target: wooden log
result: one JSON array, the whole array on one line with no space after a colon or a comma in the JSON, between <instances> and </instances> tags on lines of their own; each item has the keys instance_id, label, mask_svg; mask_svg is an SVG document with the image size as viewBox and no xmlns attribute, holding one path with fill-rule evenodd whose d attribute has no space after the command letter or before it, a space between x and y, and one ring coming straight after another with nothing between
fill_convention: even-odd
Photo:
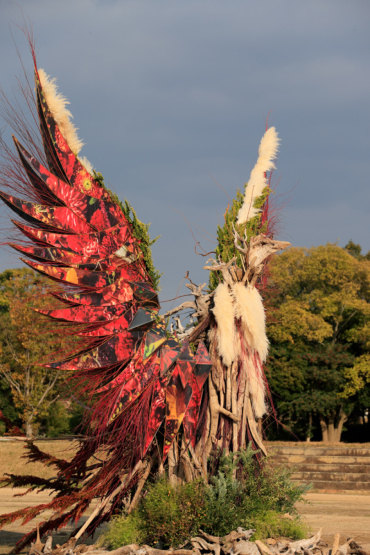
<instances>
[{"instance_id":1,"label":"wooden log","mask_svg":"<svg viewBox=\"0 0 370 555\"><path fill-rule=\"evenodd\" d=\"M142 549L144 549L148 555L193 555L193 551L191 550L184 549L172 550L162 550L150 547L145 545L146 546L142 546ZM113 552L109 552L109 555L113 554L116 555L124 555L122 554L116 554Z\"/></svg>"},{"instance_id":2,"label":"wooden log","mask_svg":"<svg viewBox=\"0 0 370 555\"><path fill-rule=\"evenodd\" d=\"M33 547L35 548L33 549L41 552L44 546L45 545L41 542L39 528L39 523L36 524L37 533L37 537Z\"/></svg>"},{"instance_id":3,"label":"wooden log","mask_svg":"<svg viewBox=\"0 0 370 555\"><path fill-rule=\"evenodd\" d=\"M85 553L89 551L95 550L96 552L97 548L94 546L88 546L84 544L79 544L81 545L76 546L74 551L76 555L80 555Z\"/></svg>"},{"instance_id":4,"label":"wooden log","mask_svg":"<svg viewBox=\"0 0 370 555\"><path fill-rule=\"evenodd\" d=\"M191 542L193 546L194 547L200 549L211 551L213 551L215 545L219 545L219 543L211 543L207 541L204 538L197 536L193 538L191 538Z\"/></svg>"},{"instance_id":5,"label":"wooden log","mask_svg":"<svg viewBox=\"0 0 370 555\"><path fill-rule=\"evenodd\" d=\"M66 543L60 546L59 544L56 545L56 549L55 549L50 553L53 555L66 555L71 549L73 553L73 551L77 540L74 538L70 538Z\"/></svg>"},{"instance_id":6,"label":"wooden log","mask_svg":"<svg viewBox=\"0 0 370 555\"><path fill-rule=\"evenodd\" d=\"M42 555L42 552L37 549L34 544L35 543L31 543L30 549L28 555Z\"/></svg>"},{"instance_id":7,"label":"wooden log","mask_svg":"<svg viewBox=\"0 0 370 555\"><path fill-rule=\"evenodd\" d=\"M235 530L230 533L227 535L221 538L222 542L222 543L226 544L232 542L233 542L239 539L249 540L250 538L256 530L255 529L245 530L241 527L238 527L236 531Z\"/></svg>"},{"instance_id":8,"label":"wooden log","mask_svg":"<svg viewBox=\"0 0 370 555\"><path fill-rule=\"evenodd\" d=\"M245 540L241 540L236 542L235 543L231 550L229 551L230 555L260 555L260 552L258 548L254 542L252 542Z\"/></svg>"},{"instance_id":9,"label":"wooden log","mask_svg":"<svg viewBox=\"0 0 370 555\"><path fill-rule=\"evenodd\" d=\"M347 555L348 549L350 548L350 544L354 541L353 538L349 538L346 543L338 547L337 553L339 553L339 555Z\"/></svg>"},{"instance_id":10,"label":"wooden log","mask_svg":"<svg viewBox=\"0 0 370 555\"><path fill-rule=\"evenodd\" d=\"M323 528L320 528L316 535L315 535L310 538L293 542L288 542L288 550L285 555L294 555L296 551L302 551L304 547L308 549L316 545L320 541Z\"/></svg>"},{"instance_id":11,"label":"wooden log","mask_svg":"<svg viewBox=\"0 0 370 555\"><path fill-rule=\"evenodd\" d=\"M125 477L125 478L120 484L109 496L102 500L100 504L92 513L84 524L77 533L74 538L76 542L83 534L89 525L99 514L105 507L123 488L129 479L133 477L141 468L142 464L141 459L136 465L130 474Z\"/></svg>"},{"instance_id":12,"label":"wooden log","mask_svg":"<svg viewBox=\"0 0 370 555\"><path fill-rule=\"evenodd\" d=\"M53 549L52 546L53 539L51 535L48 535L44 546L43 553L46 554L51 553Z\"/></svg>"},{"instance_id":13,"label":"wooden log","mask_svg":"<svg viewBox=\"0 0 370 555\"><path fill-rule=\"evenodd\" d=\"M129 507L128 512L129 513L133 512L131 511L136 508L139 502L141 493L143 488L150 473L154 461L156 457L156 455L150 458L150 459L146 461L146 467L144 472L142 476L141 476L137 485L137 489Z\"/></svg>"},{"instance_id":14,"label":"wooden log","mask_svg":"<svg viewBox=\"0 0 370 555\"><path fill-rule=\"evenodd\" d=\"M338 533L334 535L333 546L331 551L331 555L335 555L337 552L339 547L340 539L340 534Z\"/></svg>"},{"instance_id":15,"label":"wooden log","mask_svg":"<svg viewBox=\"0 0 370 555\"><path fill-rule=\"evenodd\" d=\"M105 550L101 550L93 551L94 555L129 555L130 553L134 553L140 549L138 548L140 548L138 544L130 544L125 546L124 546L115 550L109 551Z\"/></svg>"},{"instance_id":16,"label":"wooden log","mask_svg":"<svg viewBox=\"0 0 370 555\"><path fill-rule=\"evenodd\" d=\"M241 419L238 413L237 398L237 392L238 386L237 382L238 362L234 361L231 368L231 408L232 412L238 419L233 419L233 423L232 428L233 432L232 441L232 449L235 454L238 450L238 439L239 423ZM234 470L234 478L236 478L236 467Z\"/></svg>"},{"instance_id":17,"label":"wooden log","mask_svg":"<svg viewBox=\"0 0 370 555\"><path fill-rule=\"evenodd\" d=\"M190 343L194 342L197 337L207 328L209 324L211 318L209 313L202 322L197 326L194 329L191 333L187 338L188 342Z\"/></svg>"},{"instance_id":18,"label":"wooden log","mask_svg":"<svg viewBox=\"0 0 370 555\"><path fill-rule=\"evenodd\" d=\"M259 449L263 452L266 457L267 455L267 451L258 432L256 423L251 403L249 395L246 400L246 414L247 420L249 427L250 432L255 442Z\"/></svg>"},{"instance_id":19,"label":"wooden log","mask_svg":"<svg viewBox=\"0 0 370 555\"><path fill-rule=\"evenodd\" d=\"M358 555L370 555L370 553L369 551L365 551L362 547L353 540L350 543L351 554L352 553Z\"/></svg>"},{"instance_id":20,"label":"wooden log","mask_svg":"<svg viewBox=\"0 0 370 555\"><path fill-rule=\"evenodd\" d=\"M262 555L273 555L269 547L259 540L256 540L255 543L257 546L261 554Z\"/></svg>"},{"instance_id":21,"label":"wooden log","mask_svg":"<svg viewBox=\"0 0 370 555\"><path fill-rule=\"evenodd\" d=\"M212 543L217 543L219 544L222 539L222 538L214 536L211 535L204 532L203 530L199 529L199 533L208 541Z\"/></svg>"}]
</instances>

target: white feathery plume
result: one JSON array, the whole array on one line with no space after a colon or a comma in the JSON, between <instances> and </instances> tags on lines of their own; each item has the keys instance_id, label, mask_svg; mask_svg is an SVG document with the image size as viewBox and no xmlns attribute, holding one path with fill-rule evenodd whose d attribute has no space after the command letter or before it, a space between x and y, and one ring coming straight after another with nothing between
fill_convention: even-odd
<instances>
[{"instance_id":1,"label":"white feathery plume","mask_svg":"<svg viewBox=\"0 0 370 555\"><path fill-rule=\"evenodd\" d=\"M43 69L39 69L38 72L42 91L48 106L64 138L67 142L72 152L76 155L79 153L84 143L79 138L77 134L77 129L71 121L73 117L71 113L67 108L69 102L63 94L58 91L56 80L56 78L49 77Z\"/></svg>"},{"instance_id":2,"label":"white feathery plume","mask_svg":"<svg viewBox=\"0 0 370 555\"><path fill-rule=\"evenodd\" d=\"M93 167L89 160L84 156L80 156L82 157L78 157L79 160L84 167L90 175L93 175L93 171L94 171Z\"/></svg>"},{"instance_id":3,"label":"white feathery plume","mask_svg":"<svg viewBox=\"0 0 370 555\"><path fill-rule=\"evenodd\" d=\"M239 210L237 222L239 224L247 222L262 211L254 206L255 200L262 195L263 191L267 185L266 172L270 171L275 168L274 161L276 158L280 141L277 133L275 127L270 127L265 133L261 141L258 152L258 160L251 173L245 192L243 204Z\"/></svg>"},{"instance_id":4,"label":"white feathery plume","mask_svg":"<svg viewBox=\"0 0 370 555\"><path fill-rule=\"evenodd\" d=\"M236 358L236 333L234 315L234 310L233 299L226 284L222 283L217 286L215 293L213 311L217 325L217 337L218 351L226 366L230 366Z\"/></svg>"},{"instance_id":5,"label":"white feathery plume","mask_svg":"<svg viewBox=\"0 0 370 555\"><path fill-rule=\"evenodd\" d=\"M241 320L243 327L247 333L245 333L245 338L252 348L258 352L260 359L262 363L266 361L268 350L268 340L266 335L265 316L265 312L261 296L256 288L252 286L245 287L241 282L233 284L232 293L235 304L235 317Z\"/></svg>"}]
</instances>

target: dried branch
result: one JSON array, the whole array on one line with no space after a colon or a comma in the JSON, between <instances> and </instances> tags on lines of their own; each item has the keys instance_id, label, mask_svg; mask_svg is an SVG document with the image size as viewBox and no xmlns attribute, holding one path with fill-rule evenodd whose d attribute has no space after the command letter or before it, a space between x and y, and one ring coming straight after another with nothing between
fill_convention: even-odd
<instances>
[{"instance_id":1,"label":"dried branch","mask_svg":"<svg viewBox=\"0 0 370 555\"><path fill-rule=\"evenodd\" d=\"M168 311L164 314L162 316L163 320L164 319L174 314L179 312L182 310L189 308L196 310L197 308L196 303L193 301L186 301L177 307Z\"/></svg>"},{"instance_id":2,"label":"dried branch","mask_svg":"<svg viewBox=\"0 0 370 555\"><path fill-rule=\"evenodd\" d=\"M229 269L236 261L237 260L234 256L231 260L226 263L222 262L217 262L216 260L212 259L208 260L207 263L210 262L213 264L210 266L204 266L203 269L206 269L212 271L220 271L223 277L225 283L226 283L231 286L232 286L234 280L230 274Z\"/></svg>"}]
</instances>

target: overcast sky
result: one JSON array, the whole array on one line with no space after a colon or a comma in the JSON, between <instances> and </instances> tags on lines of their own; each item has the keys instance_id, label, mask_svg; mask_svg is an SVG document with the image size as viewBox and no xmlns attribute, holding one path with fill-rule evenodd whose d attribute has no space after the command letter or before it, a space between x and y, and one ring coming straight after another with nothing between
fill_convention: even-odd
<instances>
[{"instance_id":1,"label":"overcast sky","mask_svg":"<svg viewBox=\"0 0 370 555\"><path fill-rule=\"evenodd\" d=\"M75 123L85 144L82 152L122 198L127 197L143 222L151 222L151 236L163 235L153 249L155 266L163 273L161 299L173 298L187 269L194 282L207 281L203 258L194 253L194 240L180 211L192 224L194 233L199 225L214 238L228 202L226 195L214 182L218 182L232 199L238 187L242 188L256 160L258 146L269 114L269 123L277 128L282 142L274 181L278 184L279 202L285 205L281 212L281 227L278 238L306 247L337 241L343 247L350 238L362 245L365 252L370 250L369 218L370 90L370 0L245 0L241 1L213 0L18 0L14 2L0 0L0 84L10 96L21 70L13 40L13 34L25 65L32 71L32 62L26 41L16 25L22 25L22 13L33 26L39 66L58 79L59 87L70 101ZM16 257L3 250L0 254L0 271L20 265ZM198 236L205 250L212 251L215 245Z\"/></svg>"}]
</instances>

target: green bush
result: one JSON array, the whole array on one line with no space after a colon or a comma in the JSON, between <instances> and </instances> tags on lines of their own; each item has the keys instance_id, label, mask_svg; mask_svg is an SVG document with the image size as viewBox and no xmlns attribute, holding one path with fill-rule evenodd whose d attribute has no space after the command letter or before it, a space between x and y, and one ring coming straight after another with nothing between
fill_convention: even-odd
<instances>
[{"instance_id":1,"label":"green bush","mask_svg":"<svg viewBox=\"0 0 370 555\"><path fill-rule=\"evenodd\" d=\"M297 501L301 499L311 486L302 486L292 482L291 477L293 470L274 465L273 458L267 458L261 463L255 460L253 449L248 449L232 455L221 457L218 474L211 479L211 483L206 491L207 502L204 521L200 527L212 535L222 536L239 526L246 528L257 528L256 519L261 522L267 513L275 514L296 513L294 506Z\"/></svg>"},{"instance_id":2,"label":"green bush","mask_svg":"<svg viewBox=\"0 0 370 555\"><path fill-rule=\"evenodd\" d=\"M105 545L111 550L135 543L140 544L145 543L145 537L141 529L141 522L140 517L137 511L136 511L128 515L122 514L124 515L117 516L112 519L109 524L108 529L99 539L97 543L100 546Z\"/></svg>"},{"instance_id":3,"label":"green bush","mask_svg":"<svg viewBox=\"0 0 370 555\"><path fill-rule=\"evenodd\" d=\"M103 536L102 542L112 549L131 543L144 543L152 546L169 547L178 547L184 544L201 529L214 536L223 536L240 526L249 529L256 528L254 539L265 538L269 536L285 536L296 540L307 536L308 530L296 514L294 506L303 496L310 487L297 485L291 481L292 470L274 466L273 459L267 458L261 465L257 462L251 448L241 452L221 458L217 476L212 477L208 486L200 480L175 486L174 488L166 477L160 478L150 485L138 508L132 514L114 519L109 526L108 532ZM282 518L285 513L294 515L292 519Z\"/></svg>"},{"instance_id":4,"label":"green bush","mask_svg":"<svg viewBox=\"0 0 370 555\"><path fill-rule=\"evenodd\" d=\"M199 480L173 487L166 478L161 478L154 483L141 503L138 510L141 521L141 528L145 536L146 543L150 545L161 544L165 546L177 546L187 541L197 530L205 515L206 507L206 485Z\"/></svg>"},{"instance_id":5,"label":"green bush","mask_svg":"<svg viewBox=\"0 0 370 555\"><path fill-rule=\"evenodd\" d=\"M252 540L263 539L270 537L286 537L295 540L303 539L308 537L311 531L308 525L307 525L297 516L293 517L293 519L286 518L280 513L273 511L267 511L267 512L254 516L250 515L250 526L256 530L252 537Z\"/></svg>"}]
</instances>

